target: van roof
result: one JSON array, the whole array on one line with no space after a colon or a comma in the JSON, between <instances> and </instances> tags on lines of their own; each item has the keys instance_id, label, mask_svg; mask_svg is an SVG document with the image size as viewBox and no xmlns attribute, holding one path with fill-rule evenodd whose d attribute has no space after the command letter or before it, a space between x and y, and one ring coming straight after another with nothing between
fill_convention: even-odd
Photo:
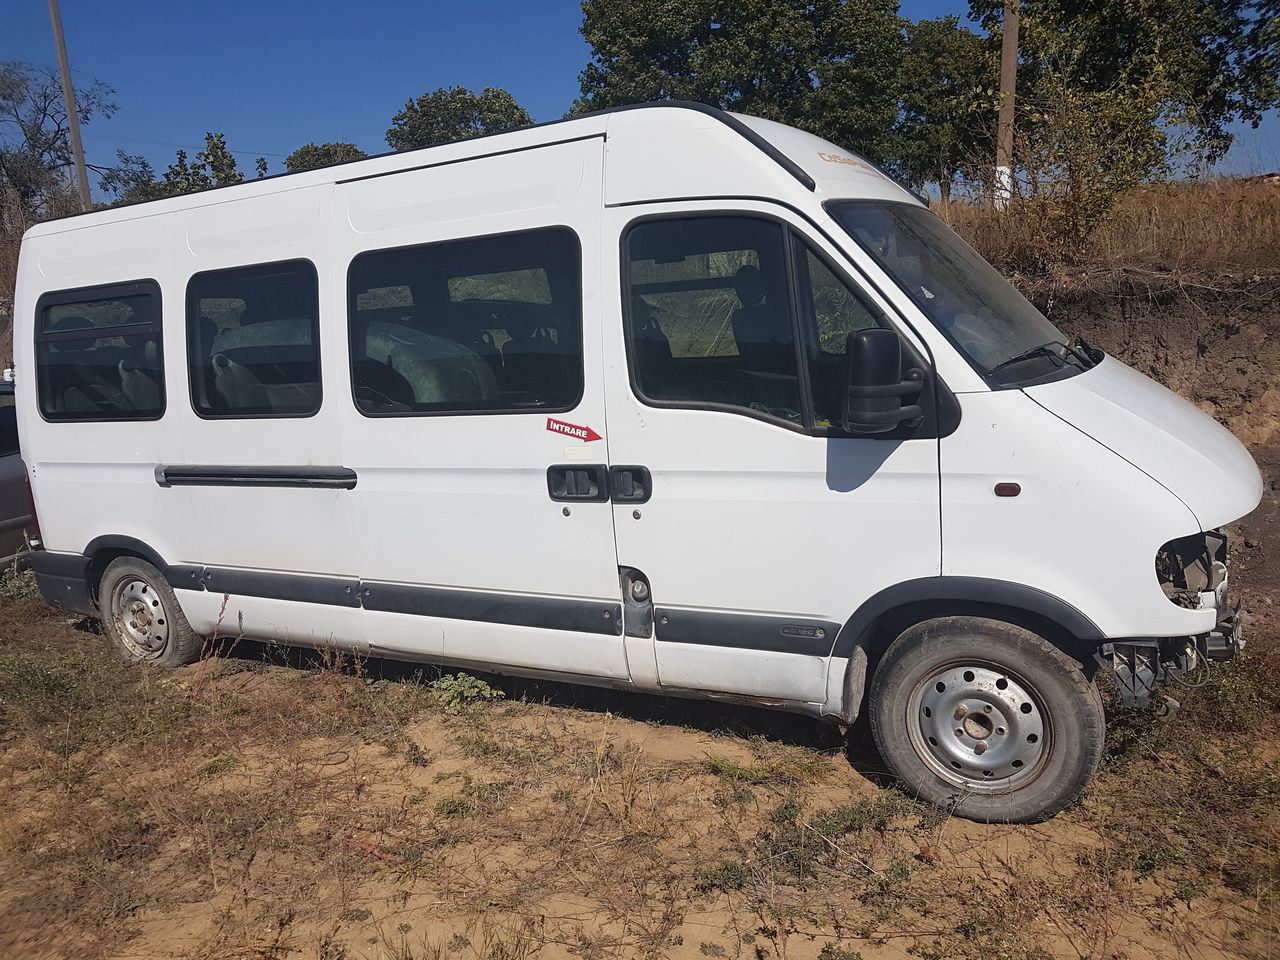
<instances>
[{"instance_id":1,"label":"van roof","mask_svg":"<svg viewBox=\"0 0 1280 960\"><path fill-rule=\"evenodd\" d=\"M693 111L720 122L744 142L762 153L809 192L817 190L816 176L777 142L803 138L841 151L839 156L819 151L816 155L829 163L848 164L895 186L908 198L925 199L902 188L881 168L855 152L844 150L785 124L727 112L703 103L672 100L626 105L579 116L544 122L515 130L483 135L404 151L393 151L298 172L286 172L165 198L121 204L46 220L30 228L24 236L34 237L86 226L125 221L241 198L260 196L331 183L342 183L388 175L412 169L606 135L611 117L623 113Z\"/></svg>"}]
</instances>

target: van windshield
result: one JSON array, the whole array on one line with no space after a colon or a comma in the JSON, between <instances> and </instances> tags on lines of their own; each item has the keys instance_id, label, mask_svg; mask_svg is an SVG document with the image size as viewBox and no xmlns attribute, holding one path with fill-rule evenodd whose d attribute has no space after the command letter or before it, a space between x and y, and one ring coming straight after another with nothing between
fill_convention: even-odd
<instances>
[{"instance_id":1,"label":"van windshield","mask_svg":"<svg viewBox=\"0 0 1280 960\"><path fill-rule=\"evenodd\" d=\"M852 238L899 284L931 322L947 336L992 386L1007 386L1074 374L1089 365L1088 355L1068 345L1067 338L989 264L934 214L922 207L904 203L865 201L838 201L827 204L828 211Z\"/></svg>"}]
</instances>

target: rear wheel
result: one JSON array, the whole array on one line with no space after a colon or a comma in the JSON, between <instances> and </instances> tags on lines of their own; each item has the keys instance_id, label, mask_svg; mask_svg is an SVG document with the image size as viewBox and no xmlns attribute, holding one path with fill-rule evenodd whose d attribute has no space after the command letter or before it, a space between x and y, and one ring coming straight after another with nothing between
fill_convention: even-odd
<instances>
[{"instance_id":1,"label":"rear wheel","mask_svg":"<svg viewBox=\"0 0 1280 960\"><path fill-rule=\"evenodd\" d=\"M898 637L882 657L871 683L869 710L872 733L880 753L908 792L935 805L953 807L959 816L986 822L1025 822L1045 819L1077 801L1100 761L1105 728L1102 704L1095 686L1083 675L1079 664L1037 634L1006 623L975 617L952 617L917 624Z\"/></svg>"},{"instance_id":2,"label":"rear wheel","mask_svg":"<svg viewBox=\"0 0 1280 960\"><path fill-rule=\"evenodd\" d=\"M161 573L150 563L135 557L121 557L111 562L104 573L99 586L99 607L105 629L123 658L131 662L170 667L194 662L201 653L201 638L192 630L180 608L175 594Z\"/></svg>"}]
</instances>

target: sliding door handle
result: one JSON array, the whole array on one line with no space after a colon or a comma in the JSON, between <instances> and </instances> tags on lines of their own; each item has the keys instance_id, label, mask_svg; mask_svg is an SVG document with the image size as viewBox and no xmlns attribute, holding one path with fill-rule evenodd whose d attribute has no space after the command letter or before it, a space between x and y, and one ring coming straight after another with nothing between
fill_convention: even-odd
<instances>
[{"instance_id":1,"label":"sliding door handle","mask_svg":"<svg viewBox=\"0 0 1280 960\"><path fill-rule=\"evenodd\" d=\"M617 465L609 468L610 493L613 502L633 504L648 502L652 493L652 477L647 467L634 465Z\"/></svg>"},{"instance_id":2,"label":"sliding door handle","mask_svg":"<svg viewBox=\"0 0 1280 960\"><path fill-rule=\"evenodd\" d=\"M608 474L607 466L600 464L555 464L547 468L547 482L548 492L552 501L603 502L609 501Z\"/></svg>"}]
</instances>

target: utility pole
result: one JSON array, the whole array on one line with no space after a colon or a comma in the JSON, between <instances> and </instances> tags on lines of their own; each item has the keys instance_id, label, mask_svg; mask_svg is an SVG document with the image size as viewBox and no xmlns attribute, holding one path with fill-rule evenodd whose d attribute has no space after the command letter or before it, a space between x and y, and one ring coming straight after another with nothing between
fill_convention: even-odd
<instances>
[{"instance_id":1,"label":"utility pole","mask_svg":"<svg viewBox=\"0 0 1280 960\"><path fill-rule=\"evenodd\" d=\"M996 150L995 184L993 197L995 208L1002 212L1006 210L1013 195L1013 151L1016 79L1018 55L1019 9L1020 0L1004 0L1003 29L1000 74L1000 101Z\"/></svg>"},{"instance_id":2,"label":"utility pole","mask_svg":"<svg viewBox=\"0 0 1280 960\"><path fill-rule=\"evenodd\" d=\"M78 112L73 88L61 18L57 0L49 0L50 15L61 75L62 90L68 120L68 124L82 210L88 212L91 208L91 199L79 123Z\"/></svg>"}]
</instances>

